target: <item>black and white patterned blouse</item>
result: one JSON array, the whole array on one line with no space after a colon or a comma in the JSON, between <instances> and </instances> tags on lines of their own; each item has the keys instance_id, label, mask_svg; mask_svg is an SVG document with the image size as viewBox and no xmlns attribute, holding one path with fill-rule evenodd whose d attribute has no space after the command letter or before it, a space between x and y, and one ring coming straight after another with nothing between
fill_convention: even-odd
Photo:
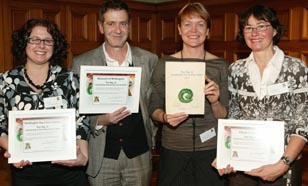
<instances>
[{"instance_id":1,"label":"black and white patterned blouse","mask_svg":"<svg viewBox=\"0 0 308 186\"><path fill-rule=\"evenodd\" d=\"M65 69L59 66L51 66L50 71L49 77L41 93L37 93L32 90L25 81L23 74L24 68L23 66L13 68L13 69L0 74L0 136L7 135L8 131L8 112L11 110L33 110L52 109L56 108L47 108L42 99L52 97L61 96L63 104L61 108L65 109L68 108L76 108L76 138L79 139L87 140L87 135L90 121L88 116L83 115L79 115L78 109L79 95L79 80L78 76L71 71Z\"/></svg>"},{"instance_id":2,"label":"black and white patterned blouse","mask_svg":"<svg viewBox=\"0 0 308 186\"><path fill-rule=\"evenodd\" d=\"M285 121L285 139L287 143L292 135L297 135L307 141L308 137L308 84L307 80L308 76L308 70L304 62L297 58L290 57L285 55L283 59L282 67L278 76L274 84L287 83L289 91L286 91L282 93L268 94L259 99L255 92L248 72L247 63L248 63L247 59L242 59L235 62L229 67L229 76L228 80L230 96L231 96L229 104L229 118L244 120L269 120Z\"/></svg>"}]
</instances>

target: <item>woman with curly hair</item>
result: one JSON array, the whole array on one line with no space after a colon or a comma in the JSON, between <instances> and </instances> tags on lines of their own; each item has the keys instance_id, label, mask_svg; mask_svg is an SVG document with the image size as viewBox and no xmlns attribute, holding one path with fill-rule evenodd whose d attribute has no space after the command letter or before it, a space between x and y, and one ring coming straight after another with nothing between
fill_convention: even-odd
<instances>
[{"instance_id":1,"label":"woman with curly hair","mask_svg":"<svg viewBox=\"0 0 308 186\"><path fill-rule=\"evenodd\" d=\"M79 77L72 72L58 65L65 60L67 56L68 45L66 40L57 27L57 25L45 19L30 19L22 27L14 32L12 36L12 52L15 59L24 65L19 66L0 74L0 147L6 150L8 149L8 112L14 110L35 110L76 108L76 122L77 158L73 160L63 160L48 162L32 162L25 160L11 164L12 181L14 185L19 186L42 185L85 186L87 182L86 176L84 172L84 167L87 163L88 159L88 144L86 140L88 131L89 118L78 114L79 88ZM51 104L46 98L57 98L60 104ZM4 155L8 159L11 155L7 150Z\"/></svg>"}]
</instances>

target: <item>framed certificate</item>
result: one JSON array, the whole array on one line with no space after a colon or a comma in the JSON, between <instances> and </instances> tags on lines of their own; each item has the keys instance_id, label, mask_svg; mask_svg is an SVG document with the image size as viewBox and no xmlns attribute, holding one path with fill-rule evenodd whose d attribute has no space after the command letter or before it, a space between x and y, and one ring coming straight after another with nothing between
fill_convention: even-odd
<instances>
[{"instance_id":1,"label":"framed certificate","mask_svg":"<svg viewBox=\"0 0 308 186\"><path fill-rule=\"evenodd\" d=\"M80 77L80 91L79 112L82 113L94 114L95 113L110 113L124 106L133 113L137 113L139 109L140 86L141 80L141 67L118 67L96 66L81 66Z\"/></svg>"},{"instance_id":2,"label":"framed certificate","mask_svg":"<svg viewBox=\"0 0 308 186\"><path fill-rule=\"evenodd\" d=\"M9 127L8 150L11 156L8 160L9 163L14 163L19 162L22 160L28 160L31 162L36 162L58 160L63 160L76 159L76 126L75 109L52 109L48 110L9 111Z\"/></svg>"},{"instance_id":3,"label":"framed certificate","mask_svg":"<svg viewBox=\"0 0 308 186\"><path fill-rule=\"evenodd\" d=\"M166 94L165 100L166 106L166 113L171 114L180 112L184 112L188 114L204 114L204 107L205 97L204 93L205 79L205 63L199 62L166 62L166 73L165 77L166 82L165 86Z\"/></svg>"},{"instance_id":4,"label":"framed certificate","mask_svg":"<svg viewBox=\"0 0 308 186\"><path fill-rule=\"evenodd\" d=\"M284 152L284 121L271 121L249 120L236 120L218 119L218 130L217 153L217 169L225 168L228 164L234 168L234 170L243 171L248 171L252 169L257 168L263 165L275 163L280 159Z\"/></svg>"}]
</instances>

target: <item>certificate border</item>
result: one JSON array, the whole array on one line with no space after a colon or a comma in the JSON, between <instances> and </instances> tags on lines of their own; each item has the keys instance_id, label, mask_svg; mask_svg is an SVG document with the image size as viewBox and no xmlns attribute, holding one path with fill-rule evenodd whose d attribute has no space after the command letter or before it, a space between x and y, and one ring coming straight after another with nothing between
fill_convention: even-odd
<instances>
[{"instance_id":1,"label":"certificate border","mask_svg":"<svg viewBox=\"0 0 308 186\"><path fill-rule=\"evenodd\" d=\"M79 109L79 113L90 114L106 113L110 113L120 108L121 107L126 107L132 113L138 113L139 109L140 88L141 84L141 73L142 71L141 67L119 67L97 66L90 66L82 65L80 68L80 94ZM132 95L132 100L125 105L111 105L95 104L89 103L90 97L87 92L87 83L88 79L87 74L90 74L88 73L97 74L131 74L135 74L134 85L135 85L134 89L135 89L134 93Z\"/></svg>"},{"instance_id":2,"label":"certificate border","mask_svg":"<svg viewBox=\"0 0 308 186\"><path fill-rule=\"evenodd\" d=\"M76 116L75 118L76 113L75 109L71 108L69 109L59 109L37 110L27 110L9 111L9 124L8 147L8 151L12 156L8 159L8 163L16 163L22 160L28 160L31 162L37 162L59 160L63 160L76 159ZM53 118L63 118L63 117L67 118L68 123L67 124L68 126L65 131L66 137L66 147L61 151L50 152L50 151L46 152L42 152L24 153L19 148L21 147L17 143L21 143L16 136L17 136L16 125L16 121L20 118L25 119L48 118L52 119Z\"/></svg>"},{"instance_id":3,"label":"certificate border","mask_svg":"<svg viewBox=\"0 0 308 186\"><path fill-rule=\"evenodd\" d=\"M227 167L229 164L234 170L241 171L248 171L266 164L276 163L280 158L283 154L284 150L284 121L274 121L252 120L243 120L223 119L219 119L218 122L217 150L217 168L219 169ZM243 160L239 161L231 161L231 151L227 150L225 143L225 136L226 130L224 129L229 127L243 127L247 128L251 127L252 129L258 127L267 127L271 131L271 135L266 136L264 132L261 136L267 138L268 143L274 143L272 139L273 135L277 136L277 141L279 142L278 147L278 152L269 158L268 162L262 162L248 161Z\"/></svg>"}]
</instances>

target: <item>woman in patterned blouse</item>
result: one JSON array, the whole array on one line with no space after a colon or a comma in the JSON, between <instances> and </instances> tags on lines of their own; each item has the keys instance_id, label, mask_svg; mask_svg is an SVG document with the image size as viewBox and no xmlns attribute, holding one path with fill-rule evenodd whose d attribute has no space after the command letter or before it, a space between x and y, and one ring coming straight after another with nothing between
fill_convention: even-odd
<instances>
[{"instance_id":1,"label":"woman in patterned blouse","mask_svg":"<svg viewBox=\"0 0 308 186\"><path fill-rule=\"evenodd\" d=\"M247 172L237 172L229 175L230 181L230 185L239 186L275 185L301 186L300 154L308 138L307 132L308 122L308 85L307 81L308 75L308 71L304 62L297 58L285 55L283 51L277 46L283 34L282 27L274 10L268 7L256 5L243 12L239 20L239 32L238 36L239 40L246 44L252 51L248 58L239 60L233 63L229 69L229 90L231 97L229 111L229 118L243 120L276 120L285 122L285 141L286 147L281 159L273 164L265 165ZM221 175L232 172L232 167L228 166L227 168L218 170ZM277 87L273 92L273 86ZM282 87L287 84L287 88Z\"/></svg>"},{"instance_id":2,"label":"woman in patterned blouse","mask_svg":"<svg viewBox=\"0 0 308 186\"><path fill-rule=\"evenodd\" d=\"M11 164L12 181L15 186L41 185L86 186L86 177L84 171L84 167L87 163L88 159L88 147L87 138L89 118L78 114L79 88L79 79L73 72L59 66L58 64L64 61L67 57L68 43L55 24L45 19L33 19L28 21L22 27L13 33L12 38L13 42L12 51L15 59L23 64L10 70L0 74L0 147L6 150L8 149L8 112L12 110L31 110L76 108L76 122L77 158L73 160L63 160L48 162L32 162L25 160ZM57 105L46 100L56 98L58 99ZM11 154L6 151L4 155L9 158Z\"/></svg>"}]
</instances>

